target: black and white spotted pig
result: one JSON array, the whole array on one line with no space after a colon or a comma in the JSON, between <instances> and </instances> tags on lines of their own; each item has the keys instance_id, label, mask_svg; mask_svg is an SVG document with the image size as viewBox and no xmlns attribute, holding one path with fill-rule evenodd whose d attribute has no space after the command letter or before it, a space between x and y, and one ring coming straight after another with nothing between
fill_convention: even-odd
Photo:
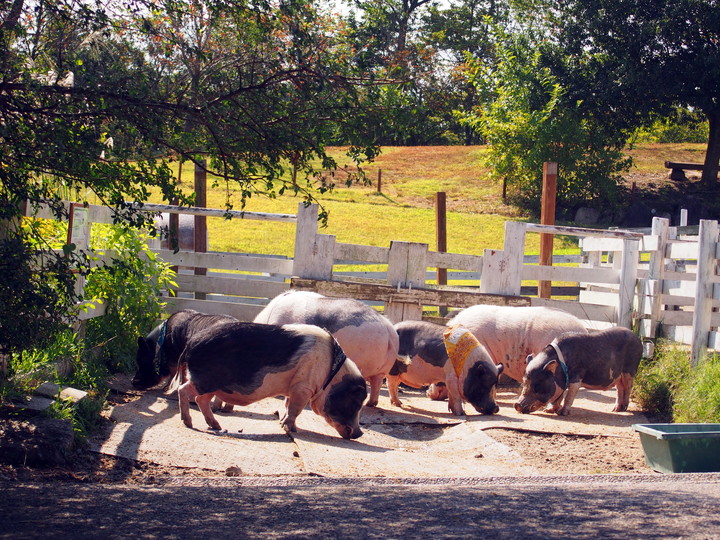
<instances>
[{"instance_id":1,"label":"black and white spotted pig","mask_svg":"<svg viewBox=\"0 0 720 540\"><path fill-rule=\"evenodd\" d=\"M448 391L448 408L455 416L464 414L463 401L468 401L480 414L495 414L499 409L494 399L499 375L504 366L494 364L487 352L470 331L462 327L449 328L444 326L422 321L404 321L395 325L400 339L399 358L387 378L389 394L394 405L401 406L398 394L399 383L418 388L440 382L444 383Z\"/></svg>"},{"instance_id":2,"label":"black and white spotted pig","mask_svg":"<svg viewBox=\"0 0 720 540\"><path fill-rule=\"evenodd\" d=\"M158 325L145 337L138 337L138 349L136 355L137 370L132 380L133 387L143 390L168 382L177 374L179 359L189 339L195 334L216 326L238 321L229 315L210 315L188 309L174 313L162 323Z\"/></svg>"},{"instance_id":3,"label":"black and white spotted pig","mask_svg":"<svg viewBox=\"0 0 720 540\"><path fill-rule=\"evenodd\" d=\"M625 328L615 327L606 330L587 334L566 334L556 339L535 357L528 355L521 395L515 405L517 412L531 413L551 403L546 412L555 412L559 415L568 415L573 402L580 387L606 390L614 386L617 388L617 397L613 412L627 411L634 378L642 356L643 348L640 339L631 331Z\"/></svg>"},{"instance_id":4,"label":"black and white spotted pig","mask_svg":"<svg viewBox=\"0 0 720 540\"><path fill-rule=\"evenodd\" d=\"M174 380L178 393L181 417L186 426L193 427L188 405L191 399L196 402L211 429L222 429L211 411L210 402L214 395L232 405L247 405L268 397L285 396L286 411L280 422L287 431L296 431L295 419L308 404L346 439L356 438L362 435L359 423L360 410L367 395L366 384L357 367L344 353L333 337L323 329L311 325L295 324L283 326L238 322L215 327L193 336L181 356L180 363L187 368L187 382L180 384L180 373Z\"/></svg>"}]
</instances>

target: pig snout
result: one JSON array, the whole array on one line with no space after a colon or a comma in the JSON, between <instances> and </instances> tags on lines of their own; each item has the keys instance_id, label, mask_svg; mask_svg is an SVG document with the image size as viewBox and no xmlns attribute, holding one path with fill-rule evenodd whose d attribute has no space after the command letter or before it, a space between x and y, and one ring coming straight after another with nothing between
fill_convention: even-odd
<instances>
[{"instance_id":1,"label":"pig snout","mask_svg":"<svg viewBox=\"0 0 720 540\"><path fill-rule=\"evenodd\" d=\"M486 415L490 415L497 414L499 411L499 407L496 403L492 402L492 403L486 405L480 408L479 411L482 414Z\"/></svg>"},{"instance_id":2,"label":"pig snout","mask_svg":"<svg viewBox=\"0 0 720 540\"><path fill-rule=\"evenodd\" d=\"M432 400L437 401L444 400L448 398L448 392L445 383L437 383L430 385L426 392L427 397Z\"/></svg>"},{"instance_id":3,"label":"pig snout","mask_svg":"<svg viewBox=\"0 0 720 540\"><path fill-rule=\"evenodd\" d=\"M360 425L355 426L347 425L343 425L336 428L343 439L349 440L358 438L364 434L359 426Z\"/></svg>"},{"instance_id":4,"label":"pig snout","mask_svg":"<svg viewBox=\"0 0 720 540\"><path fill-rule=\"evenodd\" d=\"M519 403L515 403L514 406L515 410L520 413L525 414L529 413L530 412L528 407L524 407Z\"/></svg>"},{"instance_id":5,"label":"pig snout","mask_svg":"<svg viewBox=\"0 0 720 540\"><path fill-rule=\"evenodd\" d=\"M535 399L526 400L521 398L513 405L516 411L522 414L527 414L532 413L543 407L543 406L547 404L539 400Z\"/></svg>"}]
</instances>

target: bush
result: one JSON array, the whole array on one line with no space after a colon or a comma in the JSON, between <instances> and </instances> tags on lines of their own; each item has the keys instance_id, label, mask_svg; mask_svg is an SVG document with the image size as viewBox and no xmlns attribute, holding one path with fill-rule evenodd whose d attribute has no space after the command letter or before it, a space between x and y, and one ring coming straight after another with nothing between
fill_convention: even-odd
<instances>
[{"instance_id":1,"label":"bush","mask_svg":"<svg viewBox=\"0 0 720 540\"><path fill-rule=\"evenodd\" d=\"M484 155L484 164L492 170L491 175L505 183L508 201L539 214L542 190L543 162L557 162L559 167L557 198L559 209L569 209L579 204L608 208L618 203L618 184L631 162L624 154L625 138L599 120L584 112L581 101L573 102L549 67L543 65L542 47L536 46L532 36L521 34L501 35L496 44L496 60L489 65L478 59L468 58L468 75L482 99L478 108L470 114L458 114L459 121L480 133L488 142L490 148Z\"/></svg>"},{"instance_id":2,"label":"bush","mask_svg":"<svg viewBox=\"0 0 720 540\"><path fill-rule=\"evenodd\" d=\"M133 369L138 336L146 334L162 315L163 306L158 297L159 292L173 284L174 273L148 249L145 234L121 225L103 228L92 240L95 248L101 248L113 253L112 263L93 269L87 276L85 296L97 302L102 301L107 307L106 315L87 321L85 335L81 336L65 321L42 344L11 355L9 361L8 383L0 385L0 400L31 392L45 380L86 390L91 395L77 404L59 401L51 409L53 416L72 419L76 437L83 438L97 423L107 392L105 380L109 373Z\"/></svg>"},{"instance_id":3,"label":"bush","mask_svg":"<svg viewBox=\"0 0 720 540\"><path fill-rule=\"evenodd\" d=\"M691 374L691 367L689 353L679 348L660 341L656 349L654 358L643 358L634 382L632 399L637 403L641 410L659 421L667 422L672 421L676 396L680 388Z\"/></svg>"},{"instance_id":4,"label":"bush","mask_svg":"<svg viewBox=\"0 0 720 540\"><path fill-rule=\"evenodd\" d=\"M106 306L106 315L88 320L86 332L86 344L88 349L93 348L98 358L112 372L133 370L138 336L147 334L162 316L164 305L158 298L160 292L174 284L174 272L147 247L147 236L137 230L115 224L93 240L94 247L112 252L112 264L99 267L93 270L88 277L85 289L85 297L104 302Z\"/></svg>"},{"instance_id":5,"label":"bush","mask_svg":"<svg viewBox=\"0 0 720 540\"><path fill-rule=\"evenodd\" d=\"M633 399L645 413L655 420L665 422L694 423L704 422L715 423L720 422L720 359L716 356L709 356L695 368L691 367L689 352L675 345L660 342L654 359L643 359L637 374L633 389Z\"/></svg>"},{"instance_id":6,"label":"bush","mask_svg":"<svg viewBox=\"0 0 720 540\"><path fill-rule=\"evenodd\" d=\"M705 422L712 423L720 423L720 359L716 356L710 356L693 369L682 385L676 397L673 412L673 418L675 422L701 423Z\"/></svg>"}]
</instances>

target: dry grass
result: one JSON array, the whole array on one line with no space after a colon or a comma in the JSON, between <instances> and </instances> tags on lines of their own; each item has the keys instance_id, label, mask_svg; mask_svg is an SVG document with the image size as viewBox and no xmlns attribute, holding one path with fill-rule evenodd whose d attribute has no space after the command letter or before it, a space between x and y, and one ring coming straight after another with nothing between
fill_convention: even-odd
<instances>
[{"instance_id":1,"label":"dry grass","mask_svg":"<svg viewBox=\"0 0 720 540\"><path fill-rule=\"evenodd\" d=\"M344 173L340 170L335 176L336 188L319 199L331 216L325 233L336 235L338 242L388 246L393 239L427 243L433 250L435 245L434 201L437 192L444 191L447 196L448 222L448 250L453 252L481 254L483 248L502 248L505 220L526 219L518 209L502 203L501 186L490 180L480 160L485 147L480 146L466 147L460 146L430 147L385 147L376 161L364 166L369 184L346 187ZM291 254L294 240L294 228L288 225L249 221L241 223L210 219L210 248L219 251L243 251L257 253ZM700 161L705 147L699 144L644 144L628 150L637 165L626 178L627 183L637 182L640 189L654 189L667 183L667 171L664 167L664 160ZM287 195L273 199L255 196L247 201L246 211L296 214L300 199ZM227 192L222 186L208 191L208 207L224 208ZM332 148L331 152L340 166L353 166L342 148ZM183 183L191 190L193 179L192 168L187 164L183 171ZM574 249L572 243L556 239L556 252ZM529 235L527 253L537 253L535 235ZM230 192L230 201L239 209L239 198ZM382 184L378 192L378 176Z\"/></svg>"}]
</instances>

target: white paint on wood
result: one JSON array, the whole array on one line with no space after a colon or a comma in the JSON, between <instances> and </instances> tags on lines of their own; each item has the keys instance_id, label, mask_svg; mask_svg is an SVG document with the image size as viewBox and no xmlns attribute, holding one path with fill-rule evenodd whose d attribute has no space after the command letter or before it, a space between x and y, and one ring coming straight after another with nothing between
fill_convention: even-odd
<instances>
[{"instance_id":1,"label":"white paint on wood","mask_svg":"<svg viewBox=\"0 0 720 540\"><path fill-rule=\"evenodd\" d=\"M710 317L712 306L713 286L709 279L716 273L717 262L715 258L718 238L718 222L709 220L700 220L697 282L697 287L695 297L695 315L692 328L692 350L691 361L694 366L705 356L708 343L708 334L710 330Z\"/></svg>"}]
</instances>

